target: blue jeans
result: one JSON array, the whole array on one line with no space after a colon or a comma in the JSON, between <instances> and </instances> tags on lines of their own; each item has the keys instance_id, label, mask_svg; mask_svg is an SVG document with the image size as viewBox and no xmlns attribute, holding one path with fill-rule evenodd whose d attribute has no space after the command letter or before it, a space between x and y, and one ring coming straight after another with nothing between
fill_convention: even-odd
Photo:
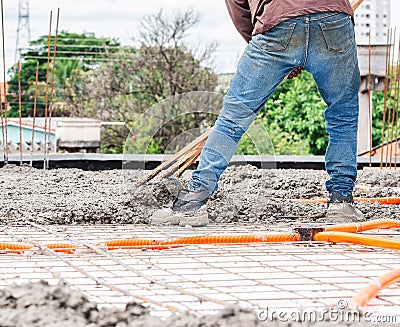
<instances>
[{"instance_id":1,"label":"blue jeans","mask_svg":"<svg viewBox=\"0 0 400 327\"><path fill-rule=\"evenodd\" d=\"M326 153L326 169L330 177L325 186L329 193L336 191L345 196L352 193L357 174L356 161L358 118L359 107L358 94L360 80L353 23L347 14L330 12L325 12L297 17L283 22L264 33L253 36L238 65L237 71L231 83L229 91L224 99L223 108L203 149L197 170L193 172L188 188L193 191L205 191L211 194L217 189L218 180L228 165L237 147L239 141L258 113L264 106L268 98L285 77L296 67L302 66L313 75L321 95L327 105L324 115L329 136L329 143Z\"/></svg>"}]
</instances>

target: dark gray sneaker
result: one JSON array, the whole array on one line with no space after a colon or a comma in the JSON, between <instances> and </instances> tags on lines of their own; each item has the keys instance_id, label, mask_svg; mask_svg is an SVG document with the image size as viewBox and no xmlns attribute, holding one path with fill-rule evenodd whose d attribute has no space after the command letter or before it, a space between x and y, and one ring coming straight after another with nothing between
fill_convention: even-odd
<instances>
[{"instance_id":1,"label":"dark gray sneaker","mask_svg":"<svg viewBox=\"0 0 400 327\"><path fill-rule=\"evenodd\" d=\"M195 227L206 226L209 222L207 210L207 203L209 196L208 192L203 191L195 193L192 193L188 190L180 190L171 208L164 208L156 211L152 216L150 220L150 224L157 225L176 225L185 226L189 225Z\"/></svg>"},{"instance_id":2,"label":"dark gray sneaker","mask_svg":"<svg viewBox=\"0 0 400 327\"><path fill-rule=\"evenodd\" d=\"M203 191L192 193L187 190L180 190L178 195L172 206L172 210L176 212L180 215L180 219L179 226L185 226L189 225L195 227L206 226L209 222L207 208L207 203L209 196L208 192Z\"/></svg>"},{"instance_id":3,"label":"dark gray sneaker","mask_svg":"<svg viewBox=\"0 0 400 327\"><path fill-rule=\"evenodd\" d=\"M359 209L355 208L354 204L353 195L344 196L337 192L332 192L328 198L328 207L326 215L327 222L337 223L356 222L365 220L363 213Z\"/></svg>"}]
</instances>

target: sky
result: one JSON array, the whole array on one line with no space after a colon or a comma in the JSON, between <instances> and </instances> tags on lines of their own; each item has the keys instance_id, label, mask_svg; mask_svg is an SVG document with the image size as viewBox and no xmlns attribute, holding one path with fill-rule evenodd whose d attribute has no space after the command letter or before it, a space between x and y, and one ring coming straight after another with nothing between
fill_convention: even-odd
<instances>
[{"instance_id":1,"label":"sky","mask_svg":"<svg viewBox=\"0 0 400 327\"><path fill-rule=\"evenodd\" d=\"M116 37L125 45L133 44L131 39L137 32L138 22L146 16L156 13L161 9L169 16L175 12L189 9L199 14L200 20L196 27L191 29L187 42L194 47L205 46L214 41L219 45L215 54L215 68L218 73L234 72L238 60L245 47L246 43L237 32L232 23L226 9L224 0L147 0L143 1L135 0L29 0L30 8L30 19L31 39L33 40L42 35L48 35L50 10L54 10L52 15L56 15L57 9L60 8L60 18L59 29L77 33L86 32L93 32L100 37ZM4 0L6 67L8 68L14 63L18 22L18 0ZM391 7L392 25L400 28L400 0L391 0Z\"/></svg>"}]
</instances>

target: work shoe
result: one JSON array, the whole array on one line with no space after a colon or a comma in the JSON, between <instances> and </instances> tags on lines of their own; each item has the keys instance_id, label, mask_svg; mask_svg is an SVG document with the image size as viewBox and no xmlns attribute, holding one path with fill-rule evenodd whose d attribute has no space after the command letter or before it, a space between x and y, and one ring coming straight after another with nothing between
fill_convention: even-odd
<instances>
[{"instance_id":1,"label":"work shoe","mask_svg":"<svg viewBox=\"0 0 400 327\"><path fill-rule=\"evenodd\" d=\"M162 208L160 209L155 211L152 215L149 221L150 226L151 225L179 225L180 219L179 215L170 208Z\"/></svg>"},{"instance_id":2,"label":"work shoe","mask_svg":"<svg viewBox=\"0 0 400 327\"><path fill-rule=\"evenodd\" d=\"M179 225L184 226L189 225L195 227L203 226L207 225L209 221L208 216L207 207L207 203L209 196L208 192L202 191L194 193L187 190L180 190L177 197L172 206L172 210L180 214L180 220Z\"/></svg>"},{"instance_id":3,"label":"work shoe","mask_svg":"<svg viewBox=\"0 0 400 327\"><path fill-rule=\"evenodd\" d=\"M352 195L344 196L337 192L332 192L328 198L328 207L326 215L326 219L330 222L336 223L349 222L354 222L366 220L363 214L359 209L355 208L353 197Z\"/></svg>"},{"instance_id":4,"label":"work shoe","mask_svg":"<svg viewBox=\"0 0 400 327\"><path fill-rule=\"evenodd\" d=\"M157 225L177 225L184 226L189 225L195 227L205 226L209 222L207 210L208 193L204 191L192 193L188 190L180 190L171 208L164 208L156 211L150 219L150 224Z\"/></svg>"}]
</instances>

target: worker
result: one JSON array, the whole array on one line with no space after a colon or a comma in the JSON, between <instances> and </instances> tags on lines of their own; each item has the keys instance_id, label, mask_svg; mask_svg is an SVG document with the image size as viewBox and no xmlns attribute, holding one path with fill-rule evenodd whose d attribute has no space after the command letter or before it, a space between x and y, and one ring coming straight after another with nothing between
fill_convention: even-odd
<instances>
[{"instance_id":1,"label":"worker","mask_svg":"<svg viewBox=\"0 0 400 327\"><path fill-rule=\"evenodd\" d=\"M217 184L221 175L227 167L240 139L273 92L286 76L295 77L303 68L313 75L320 93L327 106L324 114L329 140L325 158L325 166L330 179L325 183L328 194L327 221L356 221L364 219L362 213L355 208L352 194L357 175L356 158L359 103L358 95L360 80L354 30L354 13L348 0L226 0L227 9L237 30L248 44L238 64L237 70L231 82L229 90L224 99L223 107L202 151L198 167L193 173L187 190L181 190L171 208L156 211L151 218L151 224L174 224L200 226L208 224L207 201L211 194L217 190Z\"/></svg>"}]
</instances>

